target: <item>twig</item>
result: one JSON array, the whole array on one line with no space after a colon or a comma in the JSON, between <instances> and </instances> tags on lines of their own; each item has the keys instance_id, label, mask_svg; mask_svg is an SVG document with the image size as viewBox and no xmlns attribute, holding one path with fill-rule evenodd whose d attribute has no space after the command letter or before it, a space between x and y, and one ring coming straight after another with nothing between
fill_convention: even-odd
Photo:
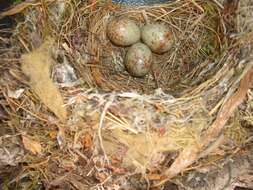
<instances>
[{"instance_id":1,"label":"twig","mask_svg":"<svg viewBox=\"0 0 253 190\"><path fill-rule=\"evenodd\" d=\"M107 111L110 106L113 102L115 97L113 94L110 98L110 99L105 105L103 111L101 115L98 129L98 133L100 144L102 150L106 160L108 160L104 147L103 142L102 136L102 132L103 122Z\"/></svg>"},{"instance_id":2,"label":"twig","mask_svg":"<svg viewBox=\"0 0 253 190\"><path fill-rule=\"evenodd\" d=\"M188 0L193 4L202 12L204 12L204 9L194 0Z\"/></svg>"},{"instance_id":3,"label":"twig","mask_svg":"<svg viewBox=\"0 0 253 190\"><path fill-rule=\"evenodd\" d=\"M253 68L251 68L245 75L241 80L239 88L236 93L229 98L221 109L215 121L214 122L208 129L200 142L202 142L202 144L197 144L199 145L194 144L187 147L181 152L170 168L168 168L165 172L166 179L155 185L155 186L159 186L163 184L178 174L183 171L189 166L195 162L198 158L199 153L203 147L207 145L214 140L221 131L224 126L237 107L242 103L246 96L247 92L251 85L251 83L253 79Z\"/></svg>"}]
</instances>

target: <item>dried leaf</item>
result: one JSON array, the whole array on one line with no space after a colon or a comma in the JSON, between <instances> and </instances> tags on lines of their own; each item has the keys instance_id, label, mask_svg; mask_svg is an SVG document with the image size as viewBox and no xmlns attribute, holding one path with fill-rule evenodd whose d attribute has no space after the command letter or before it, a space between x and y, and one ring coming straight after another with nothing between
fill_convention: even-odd
<instances>
[{"instance_id":1,"label":"dried leaf","mask_svg":"<svg viewBox=\"0 0 253 190\"><path fill-rule=\"evenodd\" d=\"M85 133L82 139L82 143L85 149L90 149L92 145L92 137L89 133Z\"/></svg>"},{"instance_id":2,"label":"dried leaf","mask_svg":"<svg viewBox=\"0 0 253 190\"><path fill-rule=\"evenodd\" d=\"M39 4L41 3L35 3L35 1L31 2L23 2L18 4L10 9L5 11L1 13L0 14L0 18L2 17L9 16L17 14L21 12L25 9L30 6L34 6Z\"/></svg>"},{"instance_id":3,"label":"dried leaf","mask_svg":"<svg viewBox=\"0 0 253 190\"><path fill-rule=\"evenodd\" d=\"M197 144L199 145L194 144L190 145L183 150L179 155L171 166L170 168L165 171L166 179L155 185L155 186L159 186L175 176L186 169L186 168L197 160L199 155L200 150L206 145L207 145L214 140L221 131L226 123L233 113L238 106L242 103L246 96L247 92L251 85L251 83L253 79L253 69L251 66L251 68L241 80L239 88L236 93L229 98L224 105L220 111L216 119L213 124L209 127L205 134L202 138L202 144Z\"/></svg>"},{"instance_id":4,"label":"dried leaf","mask_svg":"<svg viewBox=\"0 0 253 190\"><path fill-rule=\"evenodd\" d=\"M95 178L101 182L105 181L108 176L108 174L104 172L96 172L95 174Z\"/></svg>"},{"instance_id":5,"label":"dried leaf","mask_svg":"<svg viewBox=\"0 0 253 190\"><path fill-rule=\"evenodd\" d=\"M25 148L30 151L34 154L41 154L42 150L42 145L41 147L40 143L25 136L22 136L22 140Z\"/></svg>"},{"instance_id":6,"label":"dried leaf","mask_svg":"<svg viewBox=\"0 0 253 190\"><path fill-rule=\"evenodd\" d=\"M56 139L57 137L57 131L52 131L48 133L50 134L49 135L51 139Z\"/></svg>"},{"instance_id":7,"label":"dried leaf","mask_svg":"<svg viewBox=\"0 0 253 190\"><path fill-rule=\"evenodd\" d=\"M61 163L61 168L62 166L65 170L70 171L76 169L76 164L75 166L74 160L72 160L68 159L70 160L62 159L60 165Z\"/></svg>"},{"instance_id":8,"label":"dried leaf","mask_svg":"<svg viewBox=\"0 0 253 190\"><path fill-rule=\"evenodd\" d=\"M54 84L50 76L50 67L54 62L51 56L51 51L53 44L53 40L48 40L42 44L39 48L28 54L23 55L21 58L22 67L22 71L30 78L30 85L34 92L38 95L41 100L56 116L62 120L65 120L67 116L67 112L65 107L63 107L63 99L58 89Z\"/></svg>"},{"instance_id":9,"label":"dried leaf","mask_svg":"<svg viewBox=\"0 0 253 190\"><path fill-rule=\"evenodd\" d=\"M160 180L161 179L161 175L159 174L147 174L147 178L150 180Z\"/></svg>"}]
</instances>

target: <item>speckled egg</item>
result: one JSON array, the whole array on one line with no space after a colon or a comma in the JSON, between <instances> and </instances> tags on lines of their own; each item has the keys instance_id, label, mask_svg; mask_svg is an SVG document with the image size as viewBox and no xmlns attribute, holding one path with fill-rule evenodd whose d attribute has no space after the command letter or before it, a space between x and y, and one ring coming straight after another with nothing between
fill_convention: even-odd
<instances>
[{"instance_id":1,"label":"speckled egg","mask_svg":"<svg viewBox=\"0 0 253 190\"><path fill-rule=\"evenodd\" d=\"M140 39L141 34L140 29L136 22L135 21L128 18L124 18L120 17L122 18L115 18L108 23L107 28L107 35L111 42L119 46L128 46L133 44L139 41Z\"/></svg>"},{"instance_id":2,"label":"speckled egg","mask_svg":"<svg viewBox=\"0 0 253 190\"><path fill-rule=\"evenodd\" d=\"M148 74L151 68L152 60L152 53L150 49L147 45L144 44L139 42L131 46L128 50L124 61L126 69L129 73L131 75L135 77L143 77L147 74Z\"/></svg>"},{"instance_id":3,"label":"speckled egg","mask_svg":"<svg viewBox=\"0 0 253 190\"><path fill-rule=\"evenodd\" d=\"M148 24L142 27L141 36L142 40L152 51L156 53L161 54L167 51L172 47L173 43L173 37L172 33L167 25L162 24L158 23L153 23L155 24Z\"/></svg>"}]
</instances>

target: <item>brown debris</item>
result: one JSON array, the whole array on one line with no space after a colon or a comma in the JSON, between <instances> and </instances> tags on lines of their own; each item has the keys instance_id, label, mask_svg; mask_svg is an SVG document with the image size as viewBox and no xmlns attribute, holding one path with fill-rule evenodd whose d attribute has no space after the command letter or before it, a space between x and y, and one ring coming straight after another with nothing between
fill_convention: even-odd
<instances>
[{"instance_id":1,"label":"brown debris","mask_svg":"<svg viewBox=\"0 0 253 190\"><path fill-rule=\"evenodd\" d=\"M30 151L34 154L41 154L42 152L42 147L39 142L36 141L29 138L25 136L22 136L22 138L23 144L26 149Z\"/></svg>"}]
</instances>

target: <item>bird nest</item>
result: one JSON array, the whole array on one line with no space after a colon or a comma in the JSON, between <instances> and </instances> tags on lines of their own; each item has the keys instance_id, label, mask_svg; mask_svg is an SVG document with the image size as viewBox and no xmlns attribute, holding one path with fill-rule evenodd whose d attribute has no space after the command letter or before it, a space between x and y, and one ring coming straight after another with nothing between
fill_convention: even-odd
<instances>
[{"instance_id":1,"label":"bird nest","mask_svg":"<svg viewBox=\"0 0 253 190\"><path fill-rule=\"evenodd\" d=\"M160 88L167 93L178 95L184 90L189 89L195 85L197 79L194 75L198 67L204 67L220 57L222 53L227 47L227 40L222 33L222 24L219 18L219 8L216 4L209 2L205 2L201 3L201 8L189 2L180 1L166 5L137 8L128 8L122 9L103 7L99 9L99 11L92 14L89 25L90 32L87 43L88 49L94 56L91 62L95 67L91 68L91 75L93 79L99 87L105 90L130 91L134 90L138 92L148 94L153 93L155 89ZM120 48L111 44L106 35L106 27L111 17L120 17L118 16L128 17L135 20L139 23L140 27L147 23L160 22L165 23L170 26L172 31L174 44L171 50L161 55L153 54L152 72L144 78L135 78L130 76L125 70L123 62L127 48ZM214 71L219 68L218 66Z\"/></svg>"},{"instance_id":2,"label":"bird nest","mask_svg":"<svg viewBox=\"0 0 253 190\"><path fill-rule=\"evenodd\" d=\"M11 126L13 130L5 133L13 135L16 141L21 140L26 152L20 152L22 159L13 159L13 166L23 162L28 165L21 173L27 172L28 176L34 180L45 179L44 183L50 187L68 182L80 190L83 177L87 178L84 184L89 187L97 185L107 187L128 185L127 177L135 173L142 173L148 181L159 180L157 186L174 177L201 158L205 158L223 143L227 151L246 143L248 138L245 129L241 127L242 122L252 125L252 107L246 102L242 112L237 108L243 101L252 102L252 92L248 91L253 74L251 57L252 53L252 23L248 18L252 17L252 2L248 0L241 2L204 1L200 0L194 1L185 0L175 1L160 5L137 7L118 6L109 2L73 0L69 1L46 1L42 3L22 3L8 11L4 12L2 16L20 13L25 16L17 17L17 25L10 38L4 39L1 52L2 61L0 69L3 74L0 79L1 91L4 126ZM169 26L173 34L173 48L163 54L153 54L154 59L151 72L143 78L136 78L129 75L124 66L124 58L128 47L119 47L112 44L107 38L106 29L109 20L117 16L128 17L137 21L140 26L152 22L161 22ZM227 139L232 139L234 144L227 145ZM19 174L19 180L24 175Z\"/></svg>"}]
</instances>

